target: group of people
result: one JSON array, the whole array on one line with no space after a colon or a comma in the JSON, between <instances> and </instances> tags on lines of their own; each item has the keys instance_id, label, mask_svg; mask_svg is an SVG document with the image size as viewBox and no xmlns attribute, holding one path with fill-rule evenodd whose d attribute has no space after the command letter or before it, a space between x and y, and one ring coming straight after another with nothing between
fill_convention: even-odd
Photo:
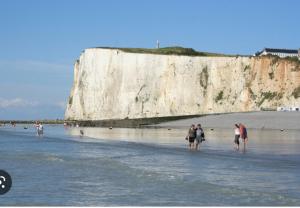
<instances>
[{"instance_id":1,"label":"group of people","mask_svg":"<svg viewBox=\"0 0 300 208\"><path fill-rule=\"evenodd\" d=\"M189 149L192 150L198 150L199 147L200 149L200 145L204 140L205 142L205 136L204 131L201 126L201 124L197 124L197 126L196 126L193 124L192 124L188 132L188 135L186 136L186 140L188 140L189 144Z\"/></svg>"},{"instance_id":2,"label":"group of people","mask_svg":"<svg viewBox=\"0 0 300 208\"><path fill-rule=\"evenodd\" d=\"M42 123L38 122L37 121L34 125L37 131L37 136L43 136L43 132L44 134L43 130L44 130Z\"/></svg>"},{"instance_id":3,"label":"group of people","mask_svg":"<svg viewBox=\"0 0 300 208\"><path fill-rule=\"evenodd\" d=\"M185 139L188 140L189 144L189 149L192 150L197 150L200 148L200 144L204 141L205 141L205 136L204 131L201 126L201 124L197 124L197 126L196 127L193 123L189 129L188 134ZM247 130L245 126L241 123L237 124L235 124L235 130L234 128L235 136L234 141L236 150L239 150L240 141L238 140L241 138L243 142L244 146L244 152L246 149L246 144L248 140Z\"/></svg>"}]
</instances>

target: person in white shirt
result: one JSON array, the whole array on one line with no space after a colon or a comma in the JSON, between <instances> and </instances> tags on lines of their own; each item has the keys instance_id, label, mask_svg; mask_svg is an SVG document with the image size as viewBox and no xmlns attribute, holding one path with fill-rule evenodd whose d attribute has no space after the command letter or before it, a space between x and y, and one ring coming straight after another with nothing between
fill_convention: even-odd
<instances>
[{"instance_id":1,"label":"person in white shirt","mask_svg":"<svg viewBox=\"0 0 300 208\"><path fill-rule=\"evenodd\" d=\"M43 125L40 123L38 127L38 134L39 136L43 136Z\"/></svg>"},{"instance_id":2,"label":"person in white shirt","mask_svg":"<svg viewBox=\"0 0 300 208\"><path fill-rule=\"evenodd\" d=\"M236 150L239 150L239 143L240 133L240 129L238 124L235 124L235 131L234 129L235 134L235 138L234 142L236 146L235 145Z\"/></svg>"}]
</instances>

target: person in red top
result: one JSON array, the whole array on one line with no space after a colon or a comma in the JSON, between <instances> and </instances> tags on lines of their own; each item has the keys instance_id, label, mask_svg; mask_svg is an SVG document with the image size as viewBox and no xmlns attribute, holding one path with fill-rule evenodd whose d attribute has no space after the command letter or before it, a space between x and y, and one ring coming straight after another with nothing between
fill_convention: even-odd
<instances>
[{"instance_id":1,"label":"person in red top","mask_svg":"<svg viewBox=\"0 0 300 208\"><path fill-rule=\"evenodd\" d=\"M241 139L242 138L244 146L244 152L246 149L246 142L248 141L247 130L245 126L241 123L239 125L240 135Z\"/></svg>"}]
</instances>

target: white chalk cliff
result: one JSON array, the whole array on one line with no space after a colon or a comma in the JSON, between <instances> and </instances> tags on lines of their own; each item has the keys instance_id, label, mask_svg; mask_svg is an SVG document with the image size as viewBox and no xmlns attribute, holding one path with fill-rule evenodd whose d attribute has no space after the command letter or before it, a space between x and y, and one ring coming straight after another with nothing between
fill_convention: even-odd
<instances>
[{"instance_id":1,"label":"white chalk cliff","mask_svg":"<svg viewBox=\"0 0 300 208\"><path fill-rule=\"evenodd\" d=\"M91 48L84 51L76 62L74 68L74 81L64 118L71 120L96 120L174 116L232 112L255 111L265 108L270 108L274 109L279 106L300 106L300 68L298 62L270 57L209 57L147 54L143 53L130 53L117 49Z\"/></svg>"}]
</instances>

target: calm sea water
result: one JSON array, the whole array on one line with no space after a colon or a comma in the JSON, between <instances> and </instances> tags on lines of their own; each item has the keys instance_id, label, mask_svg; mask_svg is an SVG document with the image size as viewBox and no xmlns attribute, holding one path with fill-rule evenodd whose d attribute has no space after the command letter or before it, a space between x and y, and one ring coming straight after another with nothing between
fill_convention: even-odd
<instances>
[{"instance_id":1,"label":"calm sea water","mask_svg":"<svg viewBox=\"0 0 300 208\"><path fill-rule=\"evenodd\" d=\"M46 125L44 138L40 138L35 135L35 129L31 127L25 130L22 126L12 127L8 126L0 127L0 169L4 169L12 175L13 184L10 192L0 196L0 205L34 205L107 206L140 205L157 206L175 206L244 205L295 205L300 206L300 131L254 130L249 130L250 141L248 150L244 153L233 150L233 130L225 129L206 130L207 141L203 144L199 152L187 151L185 138L187 129L123 129L87 128L83 129L86 136L82 137L78 136L80 128L73 128L65 129L61 126L55 126Z\"/></svg>"}]
</instances>

